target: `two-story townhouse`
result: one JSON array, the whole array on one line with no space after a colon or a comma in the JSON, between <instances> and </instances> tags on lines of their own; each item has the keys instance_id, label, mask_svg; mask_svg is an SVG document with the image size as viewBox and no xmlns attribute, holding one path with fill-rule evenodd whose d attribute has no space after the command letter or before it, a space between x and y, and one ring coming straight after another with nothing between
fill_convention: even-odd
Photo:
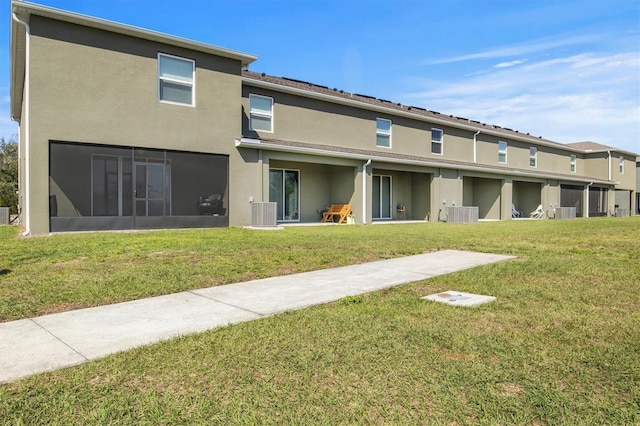
<instances>
[{"instance_id":1,"label":"two-story townhouse","mask_svg":"<svg viewBox=\"0 0 640 426\"><path fill-rule=\"evenodd\" d=\"M251 202L277 201L279 222L318 222L328 204L351 203L357 224L396 219L437 220L444 206L476 206L482 219L511 219L513 206L527 214L541 204L551 217L554 207L576 207L579 217L614 212L617 204L635 212L635 168L630 164L635 155L617 150L565 145L509 129L291 79L274 77L247 71L255 56L109 21L24 2L13 2L11 37L11 115L20 125L20 200L22 219L27 233L38 234L54 231L189 227L241 226L251 224Z\"/></svg>"},{"instance_id":2,"label":"two-story townhouse","mask_svg":"<svg viewBox=\"0 0 640 426\"><path fill-rule=\"evenodd\" d=\"M575 207L577 216L596 216L612 212L622 197L631 201L632 186L618 174L607 174L610 157L598 158L596 154L581 147L561 144L513 130L344 91L297 80L244 71L243 76L243 137L236 142L237 147L257 150L262 168L260 198L279 202L279 221L317 221L324 206L336 203L351 203L358 222L395 219L402 205L401 217L416 220L437 220L445 206L478 206L480 219L511 219L513 208L528 213L541 205L551 218L556 207ZM633 154L618 152L629 161ZM592 202L598 196L602 205Z\"/></svg>"}]
</instances>

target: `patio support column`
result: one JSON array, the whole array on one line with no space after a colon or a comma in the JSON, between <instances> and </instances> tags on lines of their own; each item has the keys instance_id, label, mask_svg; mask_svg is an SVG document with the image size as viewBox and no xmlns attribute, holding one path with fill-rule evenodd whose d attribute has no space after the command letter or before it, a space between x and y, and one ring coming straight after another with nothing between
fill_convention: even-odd
<instances>
[{"instance_id":1,"label":"patio support column","mask_svg":"<svg viewBox=\"0 0 640 426\"><path fill-rule=\"evenodd\" d=\"M506 178L502 181L501 196L501 205L502 207L500 220L512 220L513 191L513 178Z\"/></svg>"},{"instance_id":2,"label":"patio support column","mask_svg":"<svg viewBox=\"0 0 640 426\"><path fill-rule=\"evenodd\" d=\"M589 216L589 191L592 184L593 186L593 182L589 183L585 187L583 198L583 217L588 218Z\"/></svg>"},{"instance_id":3,"label":"patio support column","mask_svg":"<svg viewBox=\"0 0 640 426\"><path fill-rule=\"evenodd\" d=\"M367 184L366 186L367 178L367 168L371 163L372 159L368 159L368 161L362 165L362 209L363 213L362 214L362 223L365 224L367 223Z\"/></svg>"},{"instance_id":4,"label":"patio support column","mask_svg":"<svg viewBox=\"0 0 640 426\"><path fill-rule=\"evenodd\" d=\"M616 206L616 196L615 185L614 187L613 185L608 188L607 193L607 215L608 217L611 213L615 213L616 209L615 204Z\"/></svg>"},{"instance_id":5,"label":"patio support column","mask_svg":"<svg viewBox=\"0 0 640 426\"><path fill-rule=\"evenodd\" d=\"M442 208L441 189L441 184L442 176L441 169L438 169L436 173L432 174L430 182L430 222L438 222L438 211Z\"/></svg>"}]
</instances>

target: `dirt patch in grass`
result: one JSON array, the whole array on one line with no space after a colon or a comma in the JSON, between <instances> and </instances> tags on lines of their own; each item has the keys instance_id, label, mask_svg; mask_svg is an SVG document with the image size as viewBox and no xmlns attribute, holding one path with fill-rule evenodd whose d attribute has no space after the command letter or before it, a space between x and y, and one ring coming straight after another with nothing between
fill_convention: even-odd
<instances>
[{"instance_id":1,"label":"dirt patch in grass","mask_svg":"<svg viewBox=\"0 0 640 426\"><path fill-rule=\"evenodd\" d=\"M456 361L466 361L474 359L476 355L472 353L466 353L454 351L444 347L440 346L434 346L433 349L440 357L450 359Z\"/></svg>"},{"instance_id":2,"label":"dirt patch in grass","mask_svg":"<svg viewBox=\"0 0 640 426\"><path fill-rule=\"evenodd\" d=\"M81 264L87 261L89 257L83 256L73 259L72 259L65 261L57 262L50 265L52 267L63 267L76 266Z\"/></svg>"},{"instance_id":3,"label":"dirt patch in grass","mask_svg":"<svg viewBox=\"0 0 640 426\"><path fill-rule=\"evenodd\" d=\"M505 397L514 397L519 395L524 391L521 387L516 384L506 382L508 383L501 383L498 388L498 395Z\"/></svg>"}]
</instances>

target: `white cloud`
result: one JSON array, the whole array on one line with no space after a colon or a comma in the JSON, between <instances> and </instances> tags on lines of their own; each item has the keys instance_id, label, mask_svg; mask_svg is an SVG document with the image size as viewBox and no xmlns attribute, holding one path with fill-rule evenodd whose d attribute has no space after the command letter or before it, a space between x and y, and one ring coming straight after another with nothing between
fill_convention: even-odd
<instances>
[{"instance_id":1,"label":"white cloud","mask_svg":"<svg viewBox=\"0 0 640 426\"><path fill-rule=\"evenodd\" d=\"M422 62L421 65L442 64L483 59L488 59L518 56L538 52L545 51L556 48L588 43L600 40L600 37L593 35L578 35L576 36L565 36L536 40L529 42L500 47L480 52L464 55L462 55Z\"/></svg>"},{"instance_id":2,"label":"white cloud","mask_svg":"<svg viewBox=\"0 0 640 426\"><path fill-rule=\"evenodd\" d=\"M506 62L502 62L495 65L494 64L494 68L506 68L522 64L526 62L528 60L513 60L515 61Z\"/></svg>"},{"instance_id":3,"label":"white cloud","mask_svg":"<svg viewBox=\"0 0 640 426\"><path fill-rule=\"evenodd\" d=\"M528 63L521 66L502 66L455 81L421 81L424 90L408 94L401 101L421 105L434 110L519 130L560 142L570 142L590 140L640 154L640 58L637 52L606 54L589 53Z\"/></svg>"}]
</instances>

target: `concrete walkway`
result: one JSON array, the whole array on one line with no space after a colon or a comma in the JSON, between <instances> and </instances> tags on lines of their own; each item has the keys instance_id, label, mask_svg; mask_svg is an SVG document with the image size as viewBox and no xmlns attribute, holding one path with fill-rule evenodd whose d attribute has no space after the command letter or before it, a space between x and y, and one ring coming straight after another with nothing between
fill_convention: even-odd
<instances>
[{"instance_id":1,"label":"concrete walkway","mask_svg":"<svg viewBox=\"0 0 640 426\"><path fill-rule=\"evenodd\" d=\"M512 258L508 256L449 250L425 254L252 281L185 292L116 304L54 314L0 324L0 383L11 381L34 374L79 364L117 352L182 335L199 332L230 324L252 320L286 311L338 300L346 296L361 294Z\"/></svg>"}]
</instances>

